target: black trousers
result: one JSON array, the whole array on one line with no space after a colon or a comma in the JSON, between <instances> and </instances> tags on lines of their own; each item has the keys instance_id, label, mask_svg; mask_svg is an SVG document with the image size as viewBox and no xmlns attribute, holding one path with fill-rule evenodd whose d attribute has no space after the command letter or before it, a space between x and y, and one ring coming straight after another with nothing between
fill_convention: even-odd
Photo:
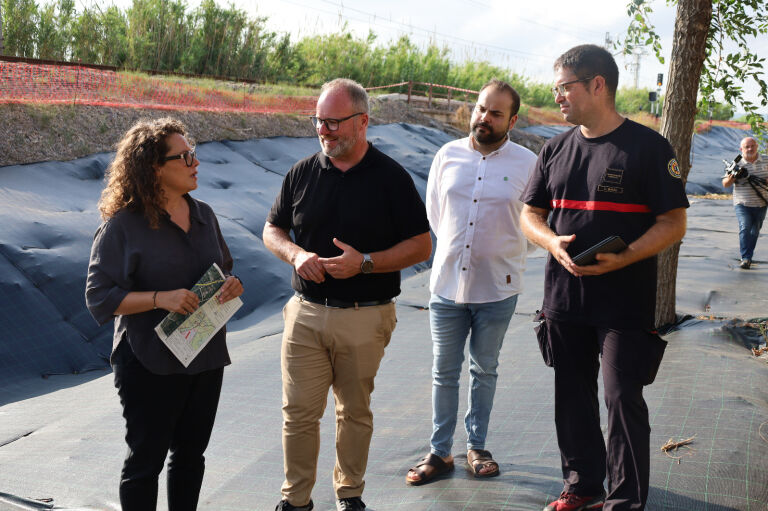
<instances>
[{"instance_id":1,"label":"black trousers","mask_svg":"<svg viewBox=\"0 0 768 511\"><path fill-rule=\"evenodd\" d=\"M123 466L120 483L120 500L123 511L152 511L157 508L158 478L170 450L167 474L168 511L192 511L196 509L204 472L204 452L209 441L215 418L223 377L223 368L192 375L158 375L148 372L135 357L118 357L125 359L113 364L114 375L126 422L126 439L128 450Z\"/></svg>"},{"instance_id":2,"label":"black trousers","mask_svg":"<svg viewBox=\"0 0 768 511\"><path fill-rule=\"evenodd\" d=\"M587 325L546 320L546 334L555 372L555 420L564 481L564 491L583 496L597 496L603 493L603 482L607 475L607 495L604 511L643 510L648 498L650 454L650 430L648 410L642 394L643 386L652 383L658 370L666 344L657 334L641 330L616 330ZM597 380L601 357L602 361L604 396L608 416L607 433L605 442L600 427Z\"/></svg>"}]
</instances>

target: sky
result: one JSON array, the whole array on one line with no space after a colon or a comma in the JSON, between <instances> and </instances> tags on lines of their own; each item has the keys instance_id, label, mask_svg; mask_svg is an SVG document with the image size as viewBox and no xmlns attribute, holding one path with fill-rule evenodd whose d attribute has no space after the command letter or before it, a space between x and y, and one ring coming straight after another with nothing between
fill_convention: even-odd
<instances>
[{"instance_id":1,"label":"sky","mask_svg":"<svg viewBox=\"0 0 768 511\"><path fill-rule=\"evenodd\" d=\"M406 33L417 44L425 45L432 41L450 48L454 59L459 61L467 59L486 60L538 81L548 82L552 80L552 64L559 55L572 46L585 43L605 44L606 34L615 39L626 30L628 20L623 0L604 1L542 0L518 2L487 0L468 0L420 1L390 0L386 2L365 0L348 1L338 0L275 0L258 4L257 8L249 7L246 0L236 0L235 4L251 13L268 17L267 25L289 31L300 36L336 31L345 21L354 32L364 35L370 30L375 31L381 41L393 40ZM642 59L640 86L654 86L657 73L666 71L649 55ZM623 83L633 84L631 74L623 69L623 56L617 56ZM669 33L672 27L672 15L658 18L663 32L669 18ZM659 8L668 11L662 1Z\"/></svg>"},{"instance_id":2,"label":"sky","mask_svg":"<svg viewBox=\"0 0 768 511\"><path fill-rule=\"evenodd\" d=\"M354 0L271 0L267 2L250 0L232 0L234 5L254 16L267 16L266 26L272 31L291 33L292 39L319 34L336 32L345 24L354 33L362 37L373 31L382 45L406 35L415 43L423 47L431 41L450 48L452 58L459 62L468 59L484 60L540 82L549 83L553 80L552 64L557 57L572 46L587 43L604 45L607 37L614 41L623 37L629 23L626 7L628 0L535 0L520 1L500 0ZM676 8L668 6L665 0L654 0L652 19L660 36L666 64L660 64L650 48L639 60L638 87L655 89L657 73L663 73L666 84ZM636 78L631 66L634 59L617 53L616 59L620 72L620 85L633 86ZM768 56L768 37L764 36L749 46L759 54ZM747 86L747 97L753 100L757 98L758 86ZM117 5L128 8L132 0L116 0ZM200 0L187 0L190 6L198 5Z\"/></svg>"}]
</instances>

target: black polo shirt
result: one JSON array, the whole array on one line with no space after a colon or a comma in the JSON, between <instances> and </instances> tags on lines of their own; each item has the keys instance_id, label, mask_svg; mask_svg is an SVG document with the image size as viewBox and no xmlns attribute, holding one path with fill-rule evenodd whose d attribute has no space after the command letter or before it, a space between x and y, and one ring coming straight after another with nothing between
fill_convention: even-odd
<instances>
[{"instance_id":1,"label":"black polo shirt","mask_svg":"<svg viewBox=\"0 0 768 511\"><path fill-rule=\"evenodd\" d=\"M363 253L386 250L402 241L429 231L425 207L410 176L402 166L370 144L366 154L358 164L344 172L334 167L329 158L320 152L298 162L289 171L267 218L268 223L293 232L295 243L307 251L316 253L321 257L333 257L343 254L332 242L334 237ZM391 298L400 294L400 272L359 274L347 279L336 279L326 274L324 282L319 284L300 278L294 268L291 286L298 292L317 298L331 298L349 301L367 301Z\"/></svg>"},{"instance_id":2,"label":"black polo shirt","mask_svg":"<svg viewBox=\"0 0 768 511\"><path fill-rule=\"evenodd\" d=\"M619 235L628 245L640 237L656 222L656 216L677 208L689 207L673 150L668 141L656 132L628 119L616 129L600 138L585 138L578 126L551 139L543 147L521 200L530 206L551 210L550 226L557 235L577 235L567 250L572 257L608 236ZM543 311L552 320L571 321L613 328L651 328L654 323L657 273L656 257L647 258L619 270L598 276L574 277L550 255L546 267Z\"/></svg>"},{"instance_id":3,"label":"black polo shirt","mask_svg":"<svg viewBox=\"0 0 768 511\"><path fill-rule=\"evenodd\" d=\"M113 357L119 343L127 341L132 350L117 352L129 355L131 351L145 368L154 374L194 374L228 365L230 361L226 345L226 326L222 327L194 360L185 368L155 333L154 328L169 312L159 309L133 314L115 316L115 310L130 291L165 291L183 288L190 289L215 261L227 275L232 270L233 260L223 238L215 215L209 205L185 195L190 211L190 227L187 233L173 222L167 213L161 216L158 229L151 229L148 221L141 212L123 209L106 221L97 229L92 247L87 276L85 298L89 311L100 325L115 319L113 349Z\"/></svg>"}]
</instances>

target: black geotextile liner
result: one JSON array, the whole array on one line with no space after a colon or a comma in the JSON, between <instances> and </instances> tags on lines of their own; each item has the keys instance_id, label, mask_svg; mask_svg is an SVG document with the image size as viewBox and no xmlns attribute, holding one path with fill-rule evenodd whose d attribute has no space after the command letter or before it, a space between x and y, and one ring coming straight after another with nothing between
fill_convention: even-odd
<instances>
[{"instance_id":1,"label":"black geotextile liner","mask_svg":"<svg viewBox=\"0 0 768 511\"><path fill-rule=\"evenodd\" d=\"M87 311L84 301L85 276L93 234L100 221L96 206L103 184L104 171L113 155L105 153L67 162L52 162L0 168L0 346L0 403L4 402L3 389L25 378L78 373L107 367L111 343L112 323L99 328ZM293 163L317 151L320 146L315 138L276 137L242 142L206 143L199 146L199 188L191 194L213 206L235 261L235 272L245 284L244 305L235 316L241 318L254 313L260 318L274 313L290 293L290 268L271 255L264 247L260 238L266 216L279 190L283 177ZM432 157L439 147L451 139L446 133L430 128L400 124L370 127L370 140L408 169L423 197Z\"/></svg>"},{"instance_id":2,"label":"black geotextile liner","mask_svg":"<svg viewBox=\"0 0 768 511\"><path fill-rule=\"evenodd\" d=\"M95 207L103 185L103 172L113 155L106 153L67 162L52 162L0 168L0 332L0 404L5 387L26 378L84 372L108 367L108 357L111 346L111 324L99 328L85 309L83 291L88 255L93 234L100 221ZM316 139L278 137L246 141L201 144L199 154L201 161L199 187L193 194L213 206L236 262L235 270L246 286L244 305L236 315L239 319L253 313L262 318L276 311L290 291L286 278L291 270L265 251L260 239L263 223L285 173L294 162L318 149ZM405 123L371 127L370 139L409 170L422 197L431 160L437 149L451 138L441 131ZM688 184L714 182L721 173L717 158L727 158L745 132L728 128L713 127L711 133L694 136L694 166ZM708 219L702 235L709 240L720 231L733 240L733 210L719 207L721 230L713 230ZM706 274L711 283L728 273ZM716 288L708 299L718 300ZM698 232L689 228L688 239ZM719 250L728 244L717 244ZM681 257L686 257L684 245Z\"/></svg>"},{"instance_id":3,"label":"black geotextile liner","mask_svg":"<svg viewBox=\"0 0 768 511\"><path fill-rule=\"evenodd\" d=\"M452 451L457 461L456 470L445 478L419 488L404 485L405 472L427 453L431 424L431 346L428 323L428 272L407 280L398 307L398 324L380 368L373 397L374 427L363 499L373 511L540 510L558 495L562 486L553 416L553 371L543 365L532 328L533 311L540 302L542 259L533 258L525 283L530 292L522 296L502 348L495 404L486 446L501 465L501 476L488 480L475 480L463 465L466 438L461 425L466 405L467 380L466 365L462 375L457 430ZM760 437L760 426L768 420L767 363L733 341L719 320L696 320L665 336L669 345L656 382L644 390L652 424L649 511L741 511L765 509L768 504L768 443ZM6 405L0 427L0 489L30 499L51 499L61 509L117 509L117 482L124 449L119 401L109 375L27 400ZM229 340L234 364L227 368L216 424L206 456L206 473L199 510L237 510L272 511L277 503L283 476L281 437L280 344L281 319L278 315L254 325L235 324ZM321 426L321 443L317 481L312 495L317 510L328 511L335 508L331 482L334 456L333 400L331 395ZM677 441L692 437L694 443L668 456L659 448L670 439ZM86 375L50 378L48 384L66 386L67 380ZM158 510L166 510L162 477ZM763 435L768 438L768 425L762 425Z\"/></svg>"},{"instance_id":4,"label":"black geotextile liner","mask_svg":"<svg viewBox=\"0 0 768 511\"><path fill-rule=\"evenodd\" d=\"M94 208L102 185L100 174L110 155L99 155L71 162L0 168L0 403L6 403L0 410L0 492L54 505L60 509L118 510L117 486L125 445L119 400L106 369L72 375L92 367L104 367L111 325L100 332L84 310L82 291L92 233L98 223ZM760 339L746 321L765 318L768 307L768 260L765 234L758 242L755 265L748 271L739 270L737 225L730 202L693 199L678 269L677 311L689 318L665 336L670 343L656 382L645 390L652 423L652 471L648 510L752 511L768 507L768 395L768 363L746 349ZM501 465L502 475L492 480L475 480L461 465L465 441L462 424L467 389L465 364L454 449L458 467L448 478L416 489L404 485L406 470L426 454L431 427L431 347L427 312L429 272L405 280L398 307L399 323L380 368L373 397L375 424L363 497L371 510L540 510L558 495L562 486L553 418L552 371L543 365L532 330L533 312L541 306L544 256L540 249L530 256L521 297L502 350L497 393L487 445ZM282 477L280 362L279 347L282 320L277 312L289 294L289 268L265 252L259 240L262 224L284 172L293 161L316 150L314 139L279 138L203 146L199 196L213 205L236 260L236 271L246 282L247 313L229 325L228 339L234 364L227 368L216 425L206 456L207 468L199 510L272 510L277 504ZM444 142L442 133L405 124L372 128L374 142L407 165L422 193L433 152ZM331 395L321 427L321 452L313 498L319 511L335 508L330 480L334 459L333 404ZM695 436L691 446L669 457L659 449L669 439L679 440ZM158 509L166 509L163 476ZM41 373L69 373L42 380Z\"/></svg>"}]
</instances>

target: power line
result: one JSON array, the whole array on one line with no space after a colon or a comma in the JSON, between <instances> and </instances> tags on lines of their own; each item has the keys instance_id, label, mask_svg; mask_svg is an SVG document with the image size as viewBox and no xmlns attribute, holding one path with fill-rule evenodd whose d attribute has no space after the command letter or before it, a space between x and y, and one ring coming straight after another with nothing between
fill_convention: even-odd
<instances>
[{"instance_id":1,"label":"power line","mask_svg":"<svg viewBox=\"0 0 768 511\"><path fill-rule=\"evenodd\" d=\"M534 19L514 15L513 18L527 23L537 25L546 28L559 34L564 33L580 38L589 39L596 36L602 37L603 32L586 28L579 30L574 30L569 27L557 26L546 24ZM344 9L356 10L358 12L372 16L376 16L376 14L369 13L339 4L326 0L321 0L328 3ZM489 9L493 9L492 5L476 0L466 0L472 3Z\"/></svg>"},{"instance_id":2,"label":"power line","mask_svg":"<svg viewBox=\"0 0 768 511\"><path fill-rule=\"evenodd\" d=\"M375 19L379 19L395 25L399 25L412 31L418 31L436 39L440 38L444 42L457 42L476 47L480 47L503 53L513 54L518 58L522 58L526 60L532 60L528 57L532 57L537 60L550 61L554 58L550 55L545 55L488 44L483 43L454 36L427 29L414 25L387 19L383 17L353 8L343 6L327 0L322 0L325 2L341 9L357 12L368 16ZM337 15L341 18L348 20L366 23L384 28L389 28L369 19L361 19L345 14L330 11L313 6L310 6L289 0L282 0L282 2L332 15Z\"/></svg>"},{"instance_id":3,"label":"power line","mask_svg":"<svg viewBox=\"0 0 768 511\"><path fill-rule=\"evenodd\" d=\"M466 0L472 3L488 8L492 8L492 6L488 4L486 4L477 0Z\"/></svg>"},{"instance_id":4,"label":"power line","mask_svg":"<svg viewBox=\"0 0 768 511\"><path fill-rule=\"evenodd\" d=\"M406 23L396 21L389 19L389 23L400 25L407 28L414 29L430 34L434 34L449 40L453 40L477 46L481 46L507 52L550 59L550 56L543 55L494 45L482 43L472 40L465 39L460 37L442 33L432 30ZM375 18L377 18L376 14L371 13L350 7L345 7L329 0L321 0L325 3L333 5L342 9L349 10Z\"/></svg>"},{"instance_id":5,"label":"power line","mask_svg":"<svg viewBox=\"0 0 768 511\"><path fill-rule=\"evenodd\" d=\"M546 56L534 53L491 45L465 39L455 36L440 33L427 29L396 21L390 19L389 22L395 24L418 29L423 31L437 34L444 37L458 40L481 46L486 46L504 51L513 52L551 59L551 56ZM323 2L334 6L344 10L350 10L374 18L382 18L375 13L372 13L355 8L343 5L330 0L322 0ZM561 27L556 27L539 22L535 20L519 17L516 19L529 23L541 26L560 33L568 33L573 36L575 33ZM484 4L476 0L471 0L480 5L485 7L492 8L488 4ZM595 32L595 34L603 35L602 32ZM578 34L577 37L582 37L583 34Z\"/></svg>"},{"instance_id":6,"label":"power line","mask_svg":"<svg viewBox=\"0 0 768 511\"><path fill-rule=\"evenodd\" d=\"M574 31L569 28L565 27L558 27L540 22L536 20L526 18L518 17L517 19L543 27L549 29L558 33L566 33L578 37L588 39L595 36L601 36L604 34L602 32L594 31L590 29L583 29L583 31ZM589 36L585 35L585 34L589 33Z\"/></svg>"},{"instance_id":7,"label":"power line","mask_svg":"<svg viewBox=\"0 0 768 511\"><path fill-rule=\"evenodd\" d=\"M543 23L537 20L514 15L514 18L529 23L538 25L549 29L559 33L567 33L581 37L588 33L592 34L589 37L598 35L601 36L603 32L585 28L580 31L574 31L561 26L555 26ZM473 3L490 9L494 6L475 0L467 0Z\"/></svg>"}]
</instances>

